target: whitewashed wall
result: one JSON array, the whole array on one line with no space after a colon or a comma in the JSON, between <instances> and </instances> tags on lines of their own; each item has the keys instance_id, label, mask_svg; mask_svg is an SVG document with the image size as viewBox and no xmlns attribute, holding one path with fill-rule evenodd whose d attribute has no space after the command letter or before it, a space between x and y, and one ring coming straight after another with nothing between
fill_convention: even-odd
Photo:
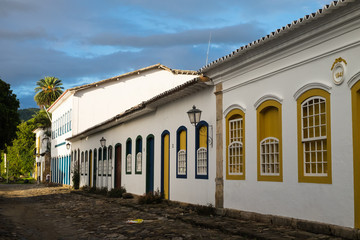
<instances>
[{"instance_id":1,"label":"whitewashed wall","mask_svg":"<svg viewBox=\"0 0 360 240\"><path fill-rule=\"evenodd\" d=\"M155 145L154 168L154 190L161 189L161 135L165 129L170 132L170 199L173 200L198 204L214 204L215 188L216 151L215 132L215 96L213 93L213 88L209 86L209 89L204 90L195 95L191 96L169 103L164 106L160 107L154 112L140 117L129 122L95 135L90 136L86 139L74 142L73 147L82 151L101 147L99 140L103 137L107 140L106 145L115 147L117 143L122 143L122 183L126 188L128 192L141 195L145 193L146 173L146 139L149 134L154 134ZM202 110L202 119L214 127L214 132L213 136L214 140L213 147L209 147L209 179L195 179L195 127L190 123L186 112L191 109L194 104L198 108ZM181 126L187 127L187 160L188 166L186 179L182 179L176 178L176 131ZM142 175L135 174L135 149L136 139L138 135L142 136L143 155L142 170ZM126 150L126 140L130 137L132 140L132 175L125 174ZM114 176L114 169L115 165L113 160L112 178ZM114 185L114 180L112 179L112 188Z\"/></svg>"},{"instance_id":2,"label":"whitewashed wall","mask_svg":"<svg viewBox=\"0 0 360 240\"><path fill-rule=\"evenodd\" d=\"M245 116L245 144L246 180L224 180L224 207L228 208L316 221L350 227L354 227L354 205L353 162L351 92L346 82L355 74L360 71L359 61L360 49L359 43L360 29L352 30L346 33L346 29L342 29L343 33L327 39L319 37L301 46L294 47L291 51L284 51L265 59L258 60L255 65L249 65L244 68L232 71L227 75L223 75L219 81L223 82L224 96L223 106L224 110L233 104L238 104L246 109ZM314 82L326 84L331 87L330 93L331 99L331 138L332 184L298 183L297 120L297 106L294 97L295 92L305 85ZM282 106L283 182L273 182L257 181L257 127L255 102L263 96L269 94L273 94L283 99ZM342 85L338 86L333 83L331 68L335 60L340 57L347 61L345 81ZM226 176L226 142L224 133L224 176ZM223 128L225 131L225 120Z\"/></svg>"},{"instance_id":3,"label":"whitewashed wall","mask_svg":"<svg viewBox=\"0 0 360 240\"><path fill-rule=\"evenodd\" d=\"M141 72L137 75L122 78L118 81L112 81L107 83L101 84L97 87L93 87L79 91L75 95L76 99L74 103L78 110L74 116L76 123L73 130L74 134L79 133L126 110L161 93L196 77L195 75L188 75L174 74L171 72L161 69L155 69Z\"/></svg>"}]
</instances>

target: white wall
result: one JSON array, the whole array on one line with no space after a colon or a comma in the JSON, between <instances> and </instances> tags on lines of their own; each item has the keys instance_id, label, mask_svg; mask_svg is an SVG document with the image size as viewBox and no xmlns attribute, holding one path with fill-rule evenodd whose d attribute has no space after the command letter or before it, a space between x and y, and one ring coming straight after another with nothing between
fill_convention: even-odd
<instances>
[{"instance_id":1,"label":"white wall","mask_svg":"<svg viewBox=\"0 0 360 240\"><path fill-rule=\"evenodd\" d=\"M155 69L142 72L140 74L122 78L118 81L113 81L98 85L98 87L92 87L75 93L75 105L78 110L75 115L76 123L74 127L74 134L79 133L120 113L167 90L168 90L196 77L195 75L188 75L174 74L171 72L161 69Z\"/></svg>"},{"instance_id":2,"label":"white wall","mask_svg":"<svg viewBox=\"0 0 360 240\"><path fill-rule=\"evenodd\" d=\"M246 180L224 180L224 207L254 212L284 216L328 223L350 227L354 227L354 204L352 126L351 95L350 89L346 83L355 73L359 72L358 57L360 53L360 44L350 44L359 40L360 30L354 30L296 53L299 49L279 60L267 59L258 62L254 65L248 65L246 71L242 69L235 70L226 76L222 76L224 93L223 110L234 104L238 104L245 108L245 144ZM322 83L331 87L330 93L331 101L331 148L332 170L332 184L298 183L297 118L297 108L294 96L295 92L305 85L314 82ZM269 94L273 94L283 99L282 106L282 136L283 158L283 182L273 182L257 181L257 135L255 102L263 96ZM331 67L334 61L341 56L347 62L345 82L339 86L333 83ZM224 143L224 176L226 176L226 147ZM223 128L225 132L225 120Z\"/></svg>"},{"instance_id":3,"label":"white wall","mask_svg":"<svg viewBox=\"0 0 360 240\"><path fill-rule=\"evenodd\" d=\"M126 123L103 132L103 133L90 136L86 139L78 141L73 143L73 147L82 151L101 147L99 140L103 137L107 140L106 145L115 147L117 143L122 143L122 183L126 188L128 192L142 195L145 191L146 175L146 139L149 134L153 134L155 142L154 171L154 190L161 189L161 135L165 129L170 132L170 199L178 201L200 204L214 203L215 189L216 149L215 134L215 96L213 93L213 88L209 86L209 89L204 90L195 95L186 97L158 108L155 112L145 115ZM202 119L214 127L214 132L213 136L214 140L213 147L209 147L209 172L208 179L195 179L195 127L190 124L188 117L186 113L195 103L197 108L202 109ZM176 131L181 126L187 127L187 148L188 158L187 179L176 178ZM142 170L142 175L135 174L135 149L136 139L138 135L142 136L143 155ZM125 174L126 150L126 140L130 137L132 140L132 175ZM114 178L114 169L115 165L113 161L113 170L112 175Z\"/></svg>"}]
</instances>

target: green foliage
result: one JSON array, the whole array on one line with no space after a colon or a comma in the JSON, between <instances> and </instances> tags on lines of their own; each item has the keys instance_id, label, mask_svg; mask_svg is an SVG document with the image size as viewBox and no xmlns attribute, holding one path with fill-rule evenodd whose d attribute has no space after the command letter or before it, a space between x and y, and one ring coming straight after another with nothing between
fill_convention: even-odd
<instances>
[{"instance_id":1,"label":"green foliage","mask_svg":"<svg viewBox=\"0 0 360 240\"><path fill-rule=\"evenodd\" d=\"M34 89L36 93L34 97L34 99L39 106L43 106L48 107L63 93L62 89L63 89L61 80L55 77L50 77L48 76L43 79L41 79L36 83L37 87Z\"/></svg>"},{"instance_id":2,"label":"green foliage","mask_svg":"<svg viewBox=\"0 0 360 240\"><path fill-rule=\"evenodd\" d=\"M36 127L34 128L44 128L44 129L52 127L51 126L51 122L48 115L47 114L45 110L39 110L33 117L34 124ZM49 114L50 116L50 113Z\"/></svg>"},{"instance_id":3,"label":"green foliage","mask_svg":"<svg viewBox=\"0 0 360 240\"><path fill-rule=\"evenodd\" d=\"M31 119L34 115L38 113L40 109L38 108L28 108L26 109L20 109L18 110L19 116L21 121L27 121Z\"/></svg>"},{"instance_id":4,"label":"green foliage","mask_svg":"<svg viewBox=\"0 0 360 240\"><path fill-rule=\"evenodd\" d=\"M75 168L72 178L73 184L73 188L75 189L79 189L80 181L80 175L78 170L76 169Z\"/></svg>"},{"instance_id":5,"label":"green foliage","mask_svg":"<svg viewBox=\"0 0 360 240\"><path fill-rule=\"evenodd\" d=\"M121 189L114 188L116 189L111 189L109 192L108 190L107 197L114 198L120 198L122 197L125 192L126 194L126 189L123 187L119 188Z\"/></svg>"},{"instance_id":6,"label":"green foliage","mask_svg":"<svg viewBox=\"0 0 360 240\"><path fill-rule=\"evenodd\" d=\"M16 139L12 141L12 146L7 147L7 159L9 166L9 175L17 177L31 172L34 168L35 159L33 155L34 154L35 142L34 135L32 131L34 130L34 120L29 120L29 121L21 123L18 127L16 134Z\"/></svg>"},{"instance_id":7,"label":"green foliage","mask_svg":"<svg viewBox=\"0 0 360 240\"><path fill-rule=\"evenodd\" d=\"M6 145L10 145L12 140L16 137L17 126L20 122L19 115L17 111L19 107L19 101L16 97L16 95L12 93L12 90L10 90L10 85L0 79L0 149L4 149Z\"/></svg>"},{"instance_id":8,"label":"green foliage","mask_svg":"<svg viewBox=\"0 0 360 240\"><path fill-rule=\"evenodd\" d=\"M154 192L151 192L147 193L142 196L139 197L138 202L140 204L156 204L161 203L164 197L162 193L158 190Z\"/></svg>"}]
</instances>

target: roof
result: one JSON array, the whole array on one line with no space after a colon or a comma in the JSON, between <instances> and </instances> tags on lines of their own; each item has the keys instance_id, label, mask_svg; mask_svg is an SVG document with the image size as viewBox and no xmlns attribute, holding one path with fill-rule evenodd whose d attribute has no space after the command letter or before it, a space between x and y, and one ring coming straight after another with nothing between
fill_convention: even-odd
<instances>
[{"instance_id":1,"label":"roof","mask_svg":"<svg viewBox=\"0 0 360 240\"><path fill-rule=\"evenodd\" d=\"M156 110L157 107L187 96L206 88L210 85L207 83L210 79L206 77L198 77L189 81L174 88L164 92L125 111L107 120L71 137L65 140L71 141L75 141L96 133L110 128L138 117L142 115Z\"/></svg>"},{"instance_id":2,"label":"roof","mask_svg":"<svg viewBox=\"0 0 360 240\"><path fill-rule=\"evenodd\" d=\"M351 2L355 2L357 0L341 0L337 1L334 1L320 9L317 12L306 15L304 17L294 21L271 33L266 36L259 39L237 49L229 54L218 59L206 65L199 70L199 72L205 72L215 67L236 57L240 56L244 54L250 50L258 46L284 35L293 30L299 27L309 23L315 20L328 14L337 9L346 5Z\"/></svg>"},{"instance_id":3,"label":"roof","mask_svg":"<svg viewBox=\"0 0 360 240\"><path fill-rule=\"evenodd\" d=\"M74 87L66 90L63 94L59 96L55 102L48 108L48 112L49 111L69 92L70 93L74 93L78 91L86 89L91 87L95 87L101 84L107 83L112 81L116 81L129 76L136 75L137 75L146 71L157 69L160 69L168 71L176 75L196 75L200 74L196 71L190 70L186 70L172 69L165 66L159 63L154 65L153 65L143 68L137 70L113 77L99 81L93 83L87 84L80 86Z\"/></svg>"}]
</instances>

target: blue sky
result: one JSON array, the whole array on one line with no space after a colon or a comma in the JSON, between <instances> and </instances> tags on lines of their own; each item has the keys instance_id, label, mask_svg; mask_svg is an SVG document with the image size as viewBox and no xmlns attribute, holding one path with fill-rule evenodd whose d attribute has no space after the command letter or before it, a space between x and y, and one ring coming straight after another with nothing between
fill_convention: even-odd
<instances>
[{"instance_id":1,"label":"blue sky","mask_svg":"<svg viewBox=\"0 0 360 240\"><path fill-rule=\"evenodd\" d=\"M281 27L308 14L315 12L325 4L329 4L331 0L225 0L221 1L217 0L102 0L0 0L0 78L9 84L20 101L20 108L36 107L33 97L36 81L47 76L55 76L62 80L65 89L104 79L158 63L162 64L174 69L197 70L205 65L209 36L211 32L211 45L209 55L209 63L252 41L256 40Z\"/></svg>"}]
</instances>

